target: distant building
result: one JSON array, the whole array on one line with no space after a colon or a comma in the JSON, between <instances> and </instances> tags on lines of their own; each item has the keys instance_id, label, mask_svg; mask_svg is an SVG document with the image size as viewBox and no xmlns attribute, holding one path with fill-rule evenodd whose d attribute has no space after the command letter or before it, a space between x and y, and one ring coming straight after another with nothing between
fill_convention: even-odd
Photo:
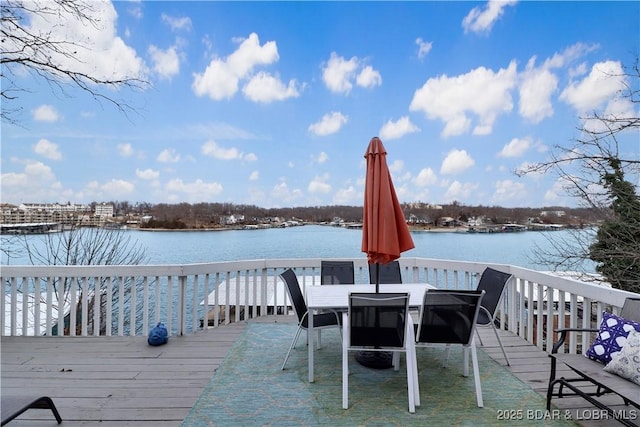
<instances>
[{"instance_id":1,"label":"distant building","mask_svg":"<svg viewBox=\"0 0 640 427\"><path fill-rule=\"evenodd\" d=\"M94 213L89 205L82 204L34 203L23 203L18 206L9 204L2 204L0 211L0 224L12 224L53 223L63 225L79 225L96 226L103 225L107 217L113 217L114 205L106 204L97 205L98 214Z\"/></svg>"},{"instance_id":2,"label":"distant building","mask_svg":"<svg viewBox=\"0 0 640 427\"><path fill-rule=\"evenodd\" d=\"M94 215L103 218L112 218L114 215L114 208L113 204L103 203L99 204L95 205Z\"/></svg>"}]
</instances>

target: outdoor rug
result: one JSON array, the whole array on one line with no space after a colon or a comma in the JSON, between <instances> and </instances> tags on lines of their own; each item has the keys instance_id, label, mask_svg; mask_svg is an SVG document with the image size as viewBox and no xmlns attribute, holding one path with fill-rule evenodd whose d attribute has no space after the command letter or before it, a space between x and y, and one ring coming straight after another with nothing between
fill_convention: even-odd
<instances>
[{"instance_id":1,"label":"outdoor rug","mask_svg":"<svg viewBox=\"0 0 640 427\"><path fill-rule=\"evenodd\" d=\"M402 355L400 371L370 369L359 365L350 354L349 410L342 409L342 366L340 338L337 329L322 332L322 348L315 353L315 383L308 383L307 354L303 333L287 364L286 370L280 370L285 355L296 329L295 324L278 324L250 323L204 390L182 425L183 427L218 426L311 426L320 425L343 426L453 426L530 425L551 426L570 426L576 424L563 420L543 420L545 401L542 397L479 349L478 354L483 390L484 408L477 408L472 369L469 377L462 377L462 351L459 346L451 351L448 367L443 367L444 348L417 348L421 403L414 414L408 413L408 403L405 359ZM507 419L501 419L507 410Z\"/></svg>"}]
</instances>

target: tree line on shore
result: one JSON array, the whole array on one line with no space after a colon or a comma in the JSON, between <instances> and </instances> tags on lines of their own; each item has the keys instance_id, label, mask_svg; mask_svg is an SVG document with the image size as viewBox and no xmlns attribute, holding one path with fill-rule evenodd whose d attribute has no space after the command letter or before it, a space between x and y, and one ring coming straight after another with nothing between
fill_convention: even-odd
<instances>
[{"instance_id":1,"label":"tree line on shore","mask_svg":"<svg viewBox=\"0 0 640 427\"><path fill-rule=\"evenodd\" d=\"M346 222L362 222L362 206L335 205L325 206L275 208L264 208L253 205L226 203L213 203L141 204L131 205L127 202L113 202L118 216L123 217L132 215L147 216L147 220L141 223L141 227L148 228L183 229L216 228L224 226L226 217L234 216L238 223L249 225L264 223L269 221L294 219L305 222L318 223L330 222L338 218ZM436 206L424 203L402 203L404 215L408 222L419 224L437 224L441 218L451 218L461 223L467 223L468 219L483 218L486 223L500 224L512 223L523 224L531 222L571 225L591 224L597 221L597 214L588 208L572 208L553 206L538 208L521 207L516 209L497 206L470 206L455 202L450 204Z\"/></svg>"}]
</instances>

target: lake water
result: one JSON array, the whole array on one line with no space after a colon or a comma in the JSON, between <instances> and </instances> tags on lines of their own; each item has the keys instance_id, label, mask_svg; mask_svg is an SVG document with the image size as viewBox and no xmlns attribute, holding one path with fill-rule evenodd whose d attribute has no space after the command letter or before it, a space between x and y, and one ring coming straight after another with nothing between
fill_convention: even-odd
<instances>
[{"instance_id":1,"label":"lake water","mask_svg":"<svg viewBox=\"0 0 640 427\"><path fill-rule=\"evenodd\" d=\"M362 230L316 225L307 225L298 227L257 230L193 231L150 231L128 230L127 234L145 248L149 264L177 264L258 259L299 258L348 258L366 256L360 251ZM534 269L543 270L550 268L535 264L534 251L536 247L549 247L548 234L552 233L554 239L569 237L569 231L539 232L528 231L511 233L417 232L413 232L412 236L416 247L402 256L511 264ZM16 265L27 263L19 258L12 258L9 264ZM40 236L27 236L37 242ZM7 264L7 257L3 255L2 264Z\"/></svg>"}]
</instances>

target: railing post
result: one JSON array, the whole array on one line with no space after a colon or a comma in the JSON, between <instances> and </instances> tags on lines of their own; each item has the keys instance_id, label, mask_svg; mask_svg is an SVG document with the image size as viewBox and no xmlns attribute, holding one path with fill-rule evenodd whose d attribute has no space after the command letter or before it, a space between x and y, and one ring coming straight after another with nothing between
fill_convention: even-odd
<instances>
[{"instance_id":1,"label":"railing post","mask_svg":"<svg viewBox=\"0 0 640 427\"><path fill-rule=\"evenodd\" d=\"M182 336L185 334L185 326L186 318L185 314L186 296L186 276L182 275L179 278L179 293L178 302L179 306L178 315L178 334Z\"/></svg>"}]
</instances>

